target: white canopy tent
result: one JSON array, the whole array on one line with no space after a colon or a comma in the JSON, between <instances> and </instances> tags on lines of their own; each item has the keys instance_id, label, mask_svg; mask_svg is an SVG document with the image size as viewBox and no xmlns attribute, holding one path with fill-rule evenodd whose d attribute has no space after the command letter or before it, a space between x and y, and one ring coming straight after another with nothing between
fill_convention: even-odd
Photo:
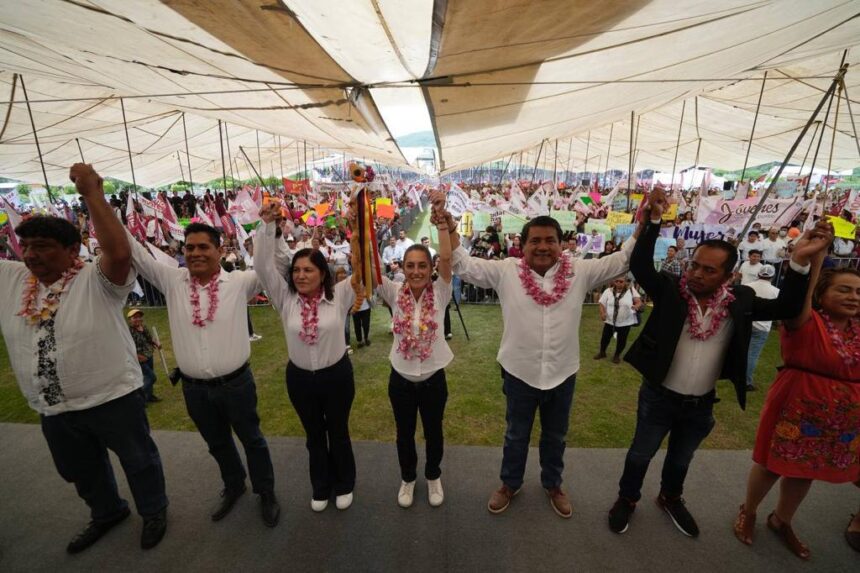
<instances>
[{"instance_id":1,"label":"white canopy tent","mask_svg":"<svg viewBox=\"0 0 860 573\"><path fill-rule=\"evenodd\" d=\"M237 146L242 145L255 163L257 130L260 134L262 174L296 163L295 141L321 151L403 166L407 163L395 142L392 107L407 100L433 125L443 173L523 152L534 160L541 141L552 163L558 139L558 163L575 170L628 169L631 116L634 112L635 169L673 170L697 164L732 169L742 167L764 72L768 75L748 164L782 160L830 82L847 47L849 64L857 63L860 38L860 0L687 0L609 0L602 2L495 0L212 0L205 2L190 0L0 0L0 91L10 95L0 106L0 175L30 181L43 180L20 85L12 98L13 73L25 78L50 184L65 183L68 164L79 159L76 137L86 158L107 175L132 179L118 98L124 97L136 179L143 185L158 185L182 178L176 153L185 161L185 140L178 112L185 112L193 181L204 181L221 176L218 119L230 124L230 161L246 178L250 175ZM860 164L844 97L832 153L834 170ZM860 123L860 78L850 70L846 78L856 123ZM684 115L677 161L674 157L682 107ZM801 163L809 141L800 146L791 161ZM829 158L830 132L827 128L821 154Z\"/></svg>"}]
</instances>

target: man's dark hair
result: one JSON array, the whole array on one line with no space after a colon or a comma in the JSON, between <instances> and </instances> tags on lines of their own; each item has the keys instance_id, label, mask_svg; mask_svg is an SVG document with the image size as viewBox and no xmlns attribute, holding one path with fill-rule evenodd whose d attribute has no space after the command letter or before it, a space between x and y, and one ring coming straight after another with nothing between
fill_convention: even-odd
<instances>
[{"instance_id":1,"label":"man's dark hair","mask_svg":"<svg viewBox=\"0 0 860 573\"><path fill-rule=\"evenodd\" d=\"M22 239L46 238L55 240L60 243L63 247L72 247L81 244L81 235L77 228L70 222L63 218L48 216L34 216L18 225L15 229L15 233Z\"/></svg>"},{"instance_id":2,"label":"man's dark hair","mask_svg":"<svg viewBox=\"0 0 860 573\"><path fill-rule=\"evenodd\" d=\"M308 258L313 265L318 268L322 275L322 284L324 291L324 295L327 300L332 300L334 295L334 278L329 268L327 261L320 251L308 248L304 248L297 251L292 260L287 277L287 281L290 292L295 293L297 292L293 278L293 269L297 261L304 258Z\"/></svg>"},{"instance_id":3,"label":"man's dark hair","mask_svg":"<svg viewBox=\"0 0 860 573\"><path fill-rule=\"evenodd\" d=\"M523 227L521 231L522 243L526 243L528 239L529 230L534 227L550 227L555 229L559 242L561 242L563 233L560 225L557 220L549 216L538 216L527 222Z\"/></svg>"},{"instance_id":4,"label":"man's dark hair","mask_svg":"<svg viewBox=\"0 0 860 573\"><path fill-rule=\"evenodd\" d=\"M759 236L760 236L759 232L754 230L753 230L748 233L748 237L752 235Z\"/></svg>"},{"instance_id":5,"label":"man's dark hair","mask_svg":"<svg viewBox=\"0 0 860 573\"><path fill-rule=\"evenodd\" d=\"M697 245L693 253L693 257L700 248L704 247L722 250L726 253L727 257L724 263L723 268L726 274L728 274L732 272L737 263L738 257L737 249L730 243L726 241L717 239L710 239L701 242Z\"/></svg>"},{"instance_id":6,"label":"man's dark hair","mask_svg":"<svg viewBox=\"0 0 860 573\"><path fill-rule=\"evenodd\" d=\"M749 249L748 255L750 256L754 254L758 254L760 256L764 255L762 254L764 253L760 250L756 249L751 249L750 251Z\"/></svg>"},{"instance_id":7,"label":"man's dark hair","mask_svg":"<svg viewBox=\"0 0 860 573\"><path fill-rule=\"evenodd\" d=\"M217 249L221 244L221 237L219 232L215 228L203 223L191 223L185 228L184 235L186 239L191 233L205 233L209 235L211 241Z\"/></svg>"}]
</instances>

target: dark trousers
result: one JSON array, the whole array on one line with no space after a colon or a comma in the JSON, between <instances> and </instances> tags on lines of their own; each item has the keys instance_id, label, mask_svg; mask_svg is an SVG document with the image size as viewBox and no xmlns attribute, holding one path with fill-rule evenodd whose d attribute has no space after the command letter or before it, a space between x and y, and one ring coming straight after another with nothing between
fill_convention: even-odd
<instances>
[{"instance_id":1,"label":"dark trousers","mask_svg":"<svg viewBox=\"0 0 860 573\"><path fill-rule=\"evenodd\" d=\"M426 445L425 479L437 480L441 475L440 465L443 457L444 443L442 423L448 392L444 369L439 370L426 380L415 383L404 378L392 367L389 380L388 393L395 419L397 431L397 449L402 481L407 482L415 481L417 474L417 453L415 441L418 414L420 413Z\"/></svg>"},{"instance_id":2,"label":"dark trousers","mask_svg":"<svg viewBox=\"0 0 860 573\"><path fill-rule=\"evenodd\" d=\"M359 343L365 340L369 340L369 335L371 315L371 308L353 313L353 323L356 334L356 338Z\"/></svg>"},{"instance_id":3,"label":"dark trousers","mask_svg":"<svg viewBox=\"0 0 860 573\"><path fill-rule=\"evenodd\" d=\"M247 317L247 325L249 337L253 336L254 332L253 325L251 320L250 311L247 307L246 309Z\"/></svg>"},{"instance_id":4,"label":"dark trousers","mask_svg":"<svg viewBox=\"0 0 860 573\"><path fill-rule=\"evenodd\" d=\"M617 339L615 353L616 356L620 356L625 348L626 347L627 339L631 326L616 327L605 323L603 329L600 345L600 352L605 354L614 333L617 333Z\"/></svg>"},{"instance_id":5,"label":"dark trousers","mask_svg":"<svg viewBox=\"0 0 860 573\"><path fill-rule=\"evenodd\" d=\"M123 468L139 514L144 517L155 515L168 506L162 465L157 447L151 437L142 394L135 391L121 397L89 409L41 417L41 426L57 470L63 479L75 485L78 494L90 508L92 521L107 522L119 516L129 505L119 495L113 469L108 456L108 448L117 455Z\"/></svg>"},{"instance_id":6,"label":"dark trousers","mask_svg":"<svg viewBox=\"0 0 860 573\"><path fill-rule=\"evenodd\" d=\"M345 355L339 362L330 367L313 372L299 368L290 361L286 370L286 384L290 400L296 410L307 435L306 444L309 454L309 470L314 500L328 500L332 493L342 495L352 492L355 484L355 462L349 432L349 416L355 393L353 370L349 360Z\"/></svg>"},{"instance_id":7,"label":"dark trousers","mask_svg":"<svg viewBox=\"0 0 860 573\"><path fill-rule=\"evenodd\" d=\"M274 491L274 471L267 442L260 428L260 421L257 411L256 387L252 371L249 367L243 374L228 382L219 384L183 383L183 392L188 412L208 446L210 453L218 464L225 488L232 489L241 488L247 475L233 438L233 431L244 446L253 491L257 494Z\"/></svg>"},{"instance_id":8,"label":"dark trousers","mask_svg":"<svg viewBox=\"0 0 860 573\"><path fill-rule=\"evenodd\" d=\"M506 429L503 452L503 458L500 477L503 482L516 491L522 486L525 470L531 433L536 413L540 412L541 432L539 444L539 452L541 469L541 482L544 488L558 487L562 484L563 459L575 384L576 374L571 376L558 386L549 390L542 390L532 387L503 370L503 391L506 397Z\"/></svg>"},{"instance_id":9,"label":"dark trousers","mask_svg":"<svg viewBox=\"0 0 860 573\"><path fill-rule=\"evenodd\" d=\"M627 454L623 474L619 484L619 495L636 503L641 497L641 488L651 460L659 448L664 438L669 434L668 447L662 471L661 493L670 498L681 497L688 469L697 448L712 430L715 422L712 414L714 393L696 399L685 399L680 395L651 387L647 382L643 382L639 392L636 429L632 444Z\"/></svg>"},{"instance_id":10,"label":"dark trousers","mask_svg":"<svg viewBox=\"0 0 860 573\"><path fill-rule=\"evenodd\" d=\"M446 337L452 333L451 327L450 308L451 306L449 302L446 306L445 310L443 326L444 326L444 333Z\"/></svg>"},{"instance_id":11,"label":"dark trousers","mask_svg":"<svg viewBox=\"0 0 860 573\"><path fill-rule=\"evenodd\" d=\"M140 363L139 362L143 377L143 381L142 392L145 399L148 400L154 396L154 387L157 377L154 368L154 357L150 357L145 361Z\"/></svg>"}]
</instances>

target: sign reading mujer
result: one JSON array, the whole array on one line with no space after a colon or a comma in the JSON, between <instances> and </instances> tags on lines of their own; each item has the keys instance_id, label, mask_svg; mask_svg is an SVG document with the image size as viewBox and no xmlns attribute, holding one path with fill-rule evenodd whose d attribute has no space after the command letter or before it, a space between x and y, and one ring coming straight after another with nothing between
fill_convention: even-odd
<instances>
[{"instance_id":1,"label":"sign reading mujer","mask_svg":"<svg viewBox=\"0 0 860 573\"><path fill-rule=\"evenodd\" d=\"M717 224L740 228L744 226L754 211L760 199L755 197L735 200L725 200L718 197L703 197L699 204L696 222L703 224ZM762 228L787 226L802 212L802 197L796 196L788 199L771 198L767 199L758 214L755 221L761 224Z\"/></svg>"}]
</instances>

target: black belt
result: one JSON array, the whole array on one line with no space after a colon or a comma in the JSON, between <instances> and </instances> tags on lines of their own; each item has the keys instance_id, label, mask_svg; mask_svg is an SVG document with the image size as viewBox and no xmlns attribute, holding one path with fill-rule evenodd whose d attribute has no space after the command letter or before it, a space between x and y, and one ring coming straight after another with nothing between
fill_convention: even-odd
<instances>
[{"instance_id":1,"label":"black belt","mask_svg":"<svg viewBox=\"0 0 860 573\"><path fill-rule=\"evenodd\" d=\"M699 396L695 395L686 395L676 392L661 385L661 386L654 387L664 396L680 402L684 404L691 404L695 406L706 403L716 403L716 391L713 390L704 395Z\"/></svg>"},{"instance_id":2,"label":"black belt","mask_svg":"<svg viewBox=\"0 0 860 573\"><path fill-rule=\"evenodd\" d=\"M211 385L212 386L223 384L231 381L237 378L246 372L250 367L250 362L246 361L244 364L234 371L222 376L215 377L210 379L198 379L190 377L180 371L179 374L183 381L193 384Z\"/></svg>"}]
</instances>

